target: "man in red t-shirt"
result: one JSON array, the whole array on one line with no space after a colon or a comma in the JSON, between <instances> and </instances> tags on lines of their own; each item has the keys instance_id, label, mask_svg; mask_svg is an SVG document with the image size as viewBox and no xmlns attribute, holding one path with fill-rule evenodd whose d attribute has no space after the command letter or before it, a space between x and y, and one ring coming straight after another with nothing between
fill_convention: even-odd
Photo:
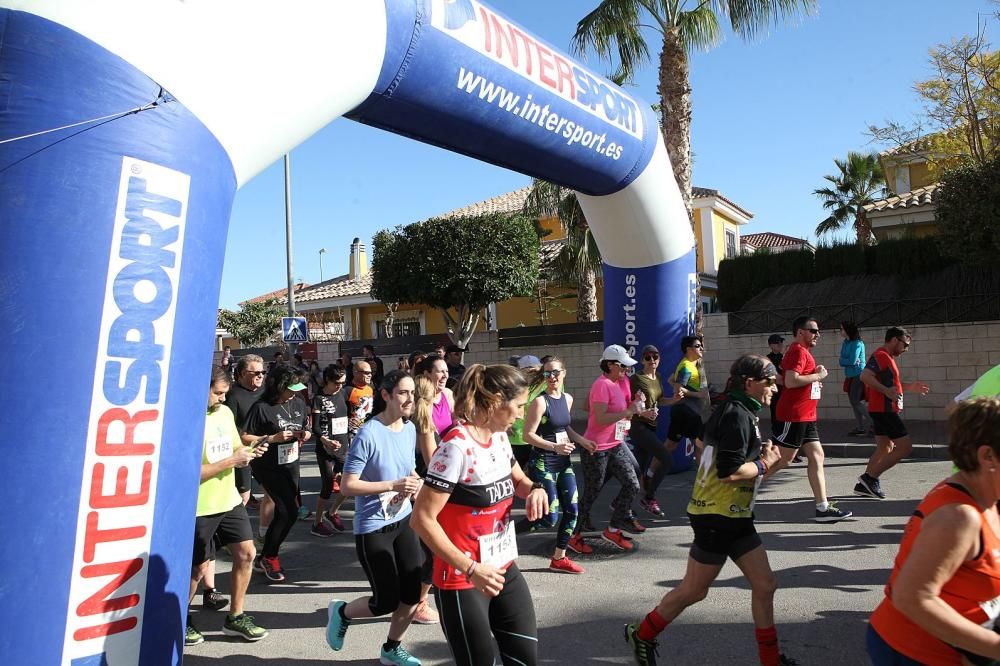
<instances>
[{"instance_id":1,"label":"man in red t-shirt","mask_svg":"<svg viewBox=\"0 0 1000 666\"><path fill-rule=\"evenodd\" d=\"M912 337L904 328L891 327L886 332L884 345L875 351L869 359L860 377L865 386L869 412L875 432L876 450L869 460L865 473L858 477L858 482L854 488L854 494L884 500L885 495L880 486L880 476L910 454L912 447L911 440L899 414L903 408L903 392L908 391L926 395L930 388L921 382L902 383L896 359L908 350Z\"/></svg>"},{"instance_id":2,"label":"man in red t-shirt","mask_svg":"<svg viewBox=\"0 0 1000 666\"><path fill-rule=\"evenodd\" d=\"M800 450L808 460L807 474L816 502L815 521L825 523L832 523L850 517L852 513L843 511L827 500L824 467L824 456L817 425L817 407L822 391L822 381L829 374L823 365L817 365L810 351L818 343L820 331L814 319L803 316L793 321L792 332L795 340L786 351L781 361L781 368L784 374L784 389L775 414L783 427L774 437L783 454L777 469L787 466Z\"/></svg>"}]
</instances>

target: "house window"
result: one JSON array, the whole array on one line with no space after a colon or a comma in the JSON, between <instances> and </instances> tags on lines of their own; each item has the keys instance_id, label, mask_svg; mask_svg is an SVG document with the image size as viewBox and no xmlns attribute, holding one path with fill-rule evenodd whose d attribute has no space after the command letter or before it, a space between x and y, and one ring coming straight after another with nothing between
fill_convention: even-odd
<instances>
[{"instance_id":1,"label":"house window","mask_svg":"<svg viewBox=\"0 0 1000 666\"><path fill-rule=\"evenodd\" d=\"M730 230L726 230L726 258L732 258L737 256L737 244L736 233Z\"/></svg>"},{"instance_id":2,"label":"house window","mask_svg":"<svg viewBox=\"0 0 1000 666\"><path fill-rule=\"evenodd\" d=\"M900 165L895 170L895 193L900 194L908 192L911 190L910 177L910 169L908 165Z\"/></svg>"},{"instance_id":3,"label":"house window","mask_svg":"<svg viewBox=\"0 0 1000 666\"><path fill-rule=\"evenodd\" d=\"M393 333L393 337L404 337L421 335L420 324L419 320L411 320L401 321L395 320L392 327ZM376 337L379 339L386 339L385 320L377 321L377 326Z\"/></svg>"}]
</instances>

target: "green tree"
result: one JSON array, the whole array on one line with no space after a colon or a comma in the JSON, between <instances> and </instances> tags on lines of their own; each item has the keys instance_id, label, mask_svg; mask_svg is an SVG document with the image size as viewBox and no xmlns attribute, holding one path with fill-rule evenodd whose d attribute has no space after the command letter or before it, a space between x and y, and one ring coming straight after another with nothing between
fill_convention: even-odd
<instances>
[{"instance_id":1,"label":"green tree","mask_svg":"<svg viewBox=\"0 0 1000 666\"><path fill-rule=\"evenodd\" d=\"M429 305L441 312L450 338L455 344L464 348L471 338L486 307L513 297L530 295L538 277L538 237L531 219L523 215L488 214L450 218L438 218L378 232L373 239L372 296L385 303L408 303Z\"/></svg>"},{"instance_id":2,"label":"green tree","mask_svg":"<svg viewBox=\"0 0 1000 666\"><path fill-rule=\"evenodd\" d=\"M552 267L552 277L558 282L575 285L577 293L577 305L576 314L578 323L598 321L597 282L602 266L601 255L582 209L573 191L543 180L534 179L524 206L524 213L533 219L556 216L566 234L565 243L556 258Z\"/></svg>"},{"instance_id":3,"label":"green tree","mask_svg":"<svg viewBox=\"0 0 1000 666\"><path fill-rule=\"evenodd\" d=\"M263 301L241 303L240 310L236 312L224 309L219 312L217 322L219 327L225 329L240 340L242 344L249 346L259 346L267 344L271 339L281 329L281 319L285 312L283 307L276 298Z\"/></svg>"},{"instance_id":4,"label":"green tree","mask_svg":"<svg viewBox=\"0 0 1000 666\"><path fill-rule=\"evenodd\" d=\"M650 28L661 36L658 66L658 92L660 100L661 129L677 182L690 217L691 211L691 149L690 132L692 111L689 57L696 50L708 51L720 42L722 37L722 19L727 20L733 31L743 39L752 39L772 25L813 10L817 0L602 0L597 7L578 22L573 41L574 49L581 54L593 49L601 58L618 63L613 79L623 82L631 81L639 68L651 60L649 47L643 29ZM643 24L651 18L652 25Z\"/></svg>"},{"instance_id":5,"label":"green tree","mask_svg":"<svg viewBox=\"0 0 1000 666\"><path fill-rule=\"evenodd\" d=\"M867 129L874 140L894 146L896 154L918 156L927 162L932 177L938 178L947 170L967 160L983 166L1000 153L1000 51L992 50L985 38L984 27L980 28L974 36L965 36L929 49L929 64L935 75L915 83L914 89L925 110L916 123L911 125L890 120L885 127L871 126Z\"/></svg>"},{"instance_id":6,"label":"green tree","mask_svg":"<svg viewBox=\"0 0 1000 666\"><path fill-rule=\"evenodd\" d=\"M964 262L982 265L1000 266L1000 156L980 166L971 162L945 172L940 191L935 195L936 218L940 226L939 243L947 255Z\"/></svg>"},{"instance_id":7,"label":"green tree","mask_svg":"<svg viewBox=\"0 0 1000 666\"><path fill-rule=\"evenodd\" d=\"M850 222L856 234L858 244L867 245L871 242L872 236L871 227L864 209L865 205L870 203L883 194L885 182L877 153L868 154L850 151L846 160L834 159L838 174L823 176L832 185L814 190L814 194L823 201L823 208L829 211L829 215L816 226L816 235L822 235L838 231Z\"/></svg>"}]
</instances>

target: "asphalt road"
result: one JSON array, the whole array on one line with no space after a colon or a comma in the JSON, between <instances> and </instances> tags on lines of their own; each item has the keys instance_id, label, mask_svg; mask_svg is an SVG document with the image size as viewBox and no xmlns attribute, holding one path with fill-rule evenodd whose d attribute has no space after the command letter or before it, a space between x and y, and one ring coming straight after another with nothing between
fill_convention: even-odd
<instances>
[{"instance_id":1,"label":"asphalt road","mask_svg":"<svg viewBox=\"0 0 1000 666\"><path fill-rule=\"evenodd\" d=\"M803 464L780 473L763 487L756 509L758 527L780 584L775 606L782 651L806 665L865 665L864 634L867 617L881 598L904 525L919 500L935 482L949 474L950 462L922 459L902 464L882 478L889 500L879 501L852 497L851 490L866 461L856 458L827 458L828 493L856 517L832 526L812 522L814 508ZM689 472L668 477L659 491L666 518L642 520L650 529L636 540L638 547L630 554L613 553L610 546L598 545L594 555L574 557L587 571L579 576L551 573L547 567L553 536L552 531L521 536L519 564L531 587L538 619L540 664L633 664L622 636L623 623L642 617L682 576L692 535L684 512L694 474ZM272 633L255 645L221 635L224 612L203 611L198 600L194 606L195 623L206 635L206 642L188 649L184 663L193 665L224 664L247 666L256 664L375 663L389 623L384 618L353 623L341 653L330 652L324 641L327 603L333 598L349 600L369 594L369 586L355 556L354 538L348 533L321 540L309 534L309 522L300 522L293 530L281 556L288 578L283 584L268 584L261 574L254 574L246 610ZM689 609L661 635L660 663L689 665L758 664L749 607L749 588L734 565L728 562L705 601ZM426 664L448 664L451 659L439 625L412 626L403 644ZM319 476L310 455L303 460L303 484L307 503L313 505ZM606 518L614 483L601 494L598 518ZM228 560L219 559L219 590L228 591Z\"/></svg>"}]
</instances>

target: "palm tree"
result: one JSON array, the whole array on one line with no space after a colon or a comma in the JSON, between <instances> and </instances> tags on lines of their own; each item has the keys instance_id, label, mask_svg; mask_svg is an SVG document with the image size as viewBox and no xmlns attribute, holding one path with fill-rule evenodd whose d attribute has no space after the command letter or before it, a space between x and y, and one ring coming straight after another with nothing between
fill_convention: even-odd
<instances>
[{"instance_id":1,"label":"palm tree","mask_svg":"<svg viewBox=\"0 0 1000 666\"><path fill-rule=\"evenodd\" d=\"M802 13L809 13L816 5L816 0L602 0L595 9L578 22L572 46L579 55L591 49L604 59L617 61L618 70L612 77L619 82L630 82L638 69L650 59L650 49L643 34L644 28L650 28L662 36L658 67L658 92L660 99L661 129L677 182L691 218L691 155L690 132L692 110L689 74L689 55L696 50L709 50L720 42L722 36L721 19L727 19L733 31L743 39L752 39L770 26ZM652 19L652 25L641 24L646 19Z\"/></svg>"},{"instance_id":2,"label":"palm tree","mask_svg":"<svg viewBox=\"0 0 1000 666\"><path fill-rule=\"evenodd\" d=\"M839 172L835 175L827 175L823 177L833 185L814 190L814 194L823 199L823 207L830 212L829 216L817 225L816 232L817 236L841 230L850 220L857 235L857 243L864 246L870 243L872 236L871 228L864 207L883 194L885 181L877 155L849 151L847 160L833 159Z\"/></svg>"},{"instance_id":3,"label":"palm tree","mask_svg":"<svg viewBox=\"0 0 1000 666\"><path fill-rule=\"evenodd\" d=\"M592 322L598 320L597 303L597 281L602 265L601 256L584 214L573 191L539 179L534 179L524 205L524 213L535 218L556 216L566 233L565 242L552 267L555 279L562 282L575 283L577 287L577 322Z\"/></svg>"}]
</instances>

